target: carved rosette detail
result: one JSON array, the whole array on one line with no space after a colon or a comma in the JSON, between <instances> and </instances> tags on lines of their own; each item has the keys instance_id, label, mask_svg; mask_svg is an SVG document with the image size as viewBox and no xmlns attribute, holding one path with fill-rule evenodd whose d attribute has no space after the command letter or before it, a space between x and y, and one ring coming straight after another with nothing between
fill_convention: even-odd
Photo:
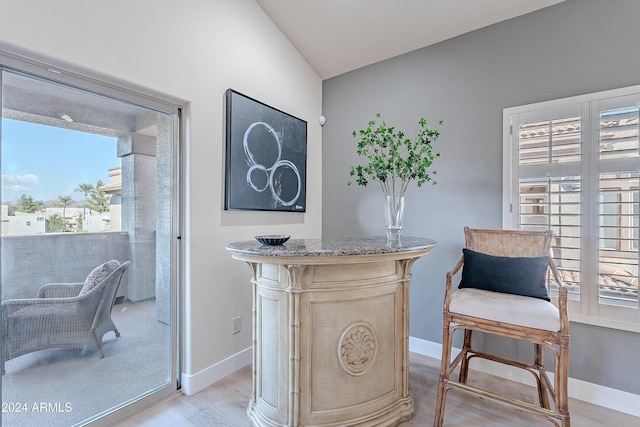
<instances>
[{"instance_id":1,"label":"carved rosette detail","mask_svg":"<svg viewBox=\"0 0 640 427\"><path fill-rule=\"evenodd\" d=\"M346 328L341 337L338 352L339 359L341 367L348 373L355 376L364 374L372 365L377 353L378 345L377 339L371 325L364 323L357 323Z\"/></svg>"}]
</instances>

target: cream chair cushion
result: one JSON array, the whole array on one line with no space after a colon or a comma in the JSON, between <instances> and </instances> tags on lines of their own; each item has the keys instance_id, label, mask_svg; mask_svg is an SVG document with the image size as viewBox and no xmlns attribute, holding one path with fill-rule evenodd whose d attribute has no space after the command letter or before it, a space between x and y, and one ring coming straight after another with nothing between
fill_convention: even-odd
<instances>
[{"instance_id":1,"label":"cream chair cushion","mask_svg":"<svg viewBox=\"0 0 640 427\"><path fill-rule=\"evenodd\" d=\"M450 302L450 311L452 312L495 321L556 332L560 330L560 318L558 309L551 303L541 299L472 288L463 288L453 293Z\"/></svg>"},{"instance_id":2,"label":"cream chair cushion","mask_svg":"<svg viewBox=\"0 0 640 427\"><path fill-rule=\"evenodd\" d=\"M79 293L79 296L82 296L89 292L98 285L107 277L121 265L117 260L110 260L94 268L88 275L85 280L82 288Z\"/></svg>"}]
</instances>

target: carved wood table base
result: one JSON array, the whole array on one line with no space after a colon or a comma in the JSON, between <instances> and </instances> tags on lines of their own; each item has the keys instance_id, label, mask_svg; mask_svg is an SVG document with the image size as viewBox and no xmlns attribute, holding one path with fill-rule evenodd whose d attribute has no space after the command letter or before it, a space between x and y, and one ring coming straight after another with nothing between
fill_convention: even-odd
<instances>
[{"instance_id":1,"label":"carved wood table base","mask_svg":"<svg viewBox=\"0 0 640 427\"><path fill-rule=\"evenodd\" d=\"M282 246L262 246L256 242L238 242L226 246L235 259L246 261L252 269L254 319L253 324L253 390L247 411L252 425L262 427L345 426L395 426L412 417L414 400L409 381L408 362L410 269L414 262L431 251L437 242L426 238L403 237L400 245L388 245L386 237L372 238L321 240L291 240Z\"/></svg>"}]
</instances>

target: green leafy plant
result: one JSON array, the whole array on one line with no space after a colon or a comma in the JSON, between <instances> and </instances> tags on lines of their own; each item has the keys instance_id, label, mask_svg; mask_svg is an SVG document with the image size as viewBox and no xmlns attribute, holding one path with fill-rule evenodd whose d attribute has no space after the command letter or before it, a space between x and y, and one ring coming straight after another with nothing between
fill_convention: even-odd
<instances>
[{"instance_id":1,"label":"green leafy plant","mask_svg":"<svg viewBox=\"0 0 640 427\"><path fill-rule=\"evenodd\" d=\"M385 196L390 196L395 198L404 196L410 182L415 181L418 188L428 182L436 184L436 171L432 169L433 161L441 155L434 150L433 144L440 135L439 129L433 129L428 126L425 119L421 118L418 123L415 139L407 138L402 131L396 131L395 127L387 125L385 121L379 121L381 116L378 112L374 120L369 121L367 128L351 134L358 139L357 154L367 160L362 164L350 168L350 176L355 178L355 183L366 187L370 180L379 182ZM352 181L348 181L348 185L353 185ZM444 123L440 119L439 126Z\"/></svg>"}]
</instances>

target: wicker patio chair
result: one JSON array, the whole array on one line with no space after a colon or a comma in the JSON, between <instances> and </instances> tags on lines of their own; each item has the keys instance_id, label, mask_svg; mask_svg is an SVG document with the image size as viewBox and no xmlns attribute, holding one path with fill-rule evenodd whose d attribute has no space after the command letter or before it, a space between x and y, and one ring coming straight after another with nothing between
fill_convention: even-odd
<instances>
[{"instance_id":1,"label":"wicker patio chair","mask_svg":"<svg viewBox=\"0 0 640 427\"><path fill-rule=\"evenodd\" d=\"M13 299L2 302L2 374L6 361L25 354L40 350L52 348L72 348L98 351L101 358L105 356L102 350L102 339L105 333L113 330L118 337L120 333L111 319L111 310L124 272L130 264L130 260L121 264L114 259L95 268L87 277L84 283L52 283L44 285L39 289L37 298L25 299Z\"/></svg>"},{"instance_id":2,"label":"wicker patio chair","mask_svg":"<svg viewBox=\"0 0 640 427\"><path fill-rule=\"evenodd\" d=\"M446 275L446 288L444 304L443 347L434 426L442 426L445 412L446 394L451 388L474 394L544 418L557 425L570 426L567 386L569 347L569 324L567 312L567 290L550 253L552 231L538 232L503 230L481 230L464 227L466 247L455 268ZM523 369L533 374L537 385L539 406L467 384L469 361L476 357ZM477 331L534 343L533 363L512 360L472 348L472 335ZM453 334L458 330L465 331L462 351L451 362ZM547 297L549 272L559 287L557 308ZM546 353L552 353L554 360L554 382L550 381L545 364ZM462 269L462 279L457 291L452 290L453 278ZM460 366L458 381L451 379L451 373ZM550 395L554 403L552 408L549 403Z\"/></svg>"}]
</instances>

